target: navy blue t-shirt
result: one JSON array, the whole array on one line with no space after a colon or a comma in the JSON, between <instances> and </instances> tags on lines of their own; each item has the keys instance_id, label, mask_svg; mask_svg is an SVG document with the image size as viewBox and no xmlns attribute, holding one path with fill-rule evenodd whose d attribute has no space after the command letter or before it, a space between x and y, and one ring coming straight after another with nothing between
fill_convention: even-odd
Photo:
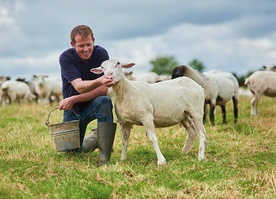
<instances>
[{"instance_id":1,"label":"navy blue t-shirt","mask_svg":"<svg viewBox=\"0 0 276 199\"><path fill-rule=\"evenodd\" d=\"M103 47L96 45L95 44L93 52L91 56L88 60L87 62L83 62L78 55L74 48L70 48L65 51L60 55L59 60L60 65L61 69L62 87L62 90L63 98L66 98L75 95L79 94L77 90L72 86L71 82L76 79L80 78L83 80L92 80L97 78L103 75L103 74L98 75L91 72L89 71L93 68L95 68L101 66L102 62L109 59L109 56L107 52Z\"/></svg>"}]
</instances>

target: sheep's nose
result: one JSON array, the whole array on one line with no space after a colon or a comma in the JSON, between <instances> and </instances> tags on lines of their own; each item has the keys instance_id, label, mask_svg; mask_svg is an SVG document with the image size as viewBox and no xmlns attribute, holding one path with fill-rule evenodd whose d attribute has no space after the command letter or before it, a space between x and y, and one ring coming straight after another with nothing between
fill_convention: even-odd
<instances>
[{"instance_id":1,"label":"sheep's nose","mask_svg":"<svg viewBox=\"0 0 276 199\"><path fill-rule=\"evenodd\" d=\"M112 76L113 74L113 72L108 72L105 74Z\"/></svg>"}]
</instances>

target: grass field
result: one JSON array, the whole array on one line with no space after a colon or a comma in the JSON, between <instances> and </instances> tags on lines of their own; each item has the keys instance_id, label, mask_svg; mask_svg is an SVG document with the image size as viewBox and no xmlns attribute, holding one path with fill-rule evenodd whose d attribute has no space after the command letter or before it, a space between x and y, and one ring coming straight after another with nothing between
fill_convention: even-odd
<instances>
[{"instance_id":1,"label":"grass field","mask_svg":"<svg viewBox=\"0 0 276 199\"><path fill-rule=\"evenodd\" d=\"M187 133L180 129L178 125L169 128L157 129L157 134L160 148L167 161L167 165L158 167L156 155L150 142L147 138L142 127L135 126L131 132L127 161L120 162L121 144L120 132L118 128L110 166L97 167L98 155L98 150L88 154L66 153L55 152L48 129L44 122L46 121L48 112L58 104L52 106L26 105L13 105L0 107L0 198L90 198L262 198L271 199L276 197L276 99L264 97L259 105L260 116L255 118L250 118L250 98L242 97L239 103L239 122L233 125L232 102L227 103L227 124L221 124L221 115L219 107L215 117L216 123L214 127L207 122L205 126L208 140L208 145L206 149L206 159L200 163L197 159L198 139L190 153L184 155L181 151ZM50 119L58 122L61 118L61 112L57 111ZM97 122L92 122L89 126L87 132L94 128Z\"/></svg>"}]
</instances>

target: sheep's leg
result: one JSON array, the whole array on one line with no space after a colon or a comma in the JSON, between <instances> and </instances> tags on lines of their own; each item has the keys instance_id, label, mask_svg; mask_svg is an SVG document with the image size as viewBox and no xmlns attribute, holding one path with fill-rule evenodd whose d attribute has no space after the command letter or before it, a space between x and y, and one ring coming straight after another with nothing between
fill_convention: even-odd
<instances>
[{"instance_id":1,"label":"sheep's leg","mask_svg":"<svg viewBox=\"0 0 276 199\"><path fill-rule=\"evenodd\" d=\"M206 132L203 124L201 120L201 118L197 117L194 116L193 118L189 117L188 117L183 121L181 122L186 129L187 129L188 133L187 140L186 138L185 144L182 150L184 152L189 152L192 146L196 136L199 134L199 144L198 159L200 160L204 160L205 146L207 142L206 136Z\"/></svg>"},{"instance_id":2,"label":"sheep's leg","mask_svg":"<svg viewBox=\"0 0 276 199\"><path fill-rule=\"evenodd\" d=\"M153 146L157 156L158 164L159 165L167 164L166 163L166 161L159 147L158 142L155 131L155 127L153 122L145 122L147 123L143 123L143 124L145 128L148 139L152 142Z\"/></svg>"},{"instance_id":3,"label":"sheep's leg","mask_svg":"<svg viewBox=\"0 0 276 199\"><path fill-rule=\"evenodd\" d=\"M214 115L215 107L215 103L210 103L210 120L212 125L215 125L214 120Z\"/></svg>"},{"instance_id":4,"label":"sheep's leg","mask_svg":"<svg viewBox=\"0 0 276 199\"><path fill-rule=\"evenodd\" d=\"M184 145L182 149L182 152L188 153L191 149L193 145L193 143L197 135L196 128L193 122L193 119L189 116L187 116L182 122L181 120L181 124L185 127L188 132L187 137L185 141Z\"/></svg>"},{"instance_id":5,"label":"sheep's leg","mask_svg":"<svg viewBox=\"0 0 276 199\"><path fill-rule=\"evenodd\" d=\"M261 97L262 96L256 93L255 94L253 97L251 101L251 115L254 116L258 115L258 111L257 106L260 100Z\"/></svg>"},{"instance_id":6,"label":"sheep's leg","mask_svg":"<svg viewBox=\"0 0 276 199\"><path fill-rule=\"evenodd\" d=\"M226 110L225 105L220 105L222 113L223 119L223 124L226 124Z\"/></svg>"},{"instance_id":7,"label":"sheep's leg","mask_svg":"<svg viewBox=\"0 0 276 199\"><path fill-rule=\"evenodd\" d=\"M195 119L194 121L197 131L198 129L199 135L199 147L198 156L198 160L203 160L204 158L205 151L205 147L207 143L206 133L205 128L203 124L200 119Z\"/></svg>"},{"instance_id":8,"label":"sheep's leg","mask_svg":"<svg viewBox=\"0 0 276 199\"><path fill-rule=\"evenodd\" d=\"M208 109L207 105L208 105L205 101L204 106L203 122L205 123L206 119L206 115L208 115Z\"/></svg>"},{"instance_id":9,"label":"sheep's leg","mask_svg":"<svg viewBox=\"0 0 276 199\"><path fill-rule=\"evenodd\" d=\"M234 112L234 122L235 124L238 120L238 97L234 96L232 97Z\"/></svg>"},{"instance_id":10,"label":"sheep's leg","mask_svg":"<svg viewBox=\"0 0 276 199\"><path fill-rule=\"evenodd\" d=\"M127 151L129 136L130 136L131 126L132 128L131 124L127 123L123 124L121 124L121 129L122 143L122 147L121 160L125 160L127 155Z\"/></svg>"}]
</instances>

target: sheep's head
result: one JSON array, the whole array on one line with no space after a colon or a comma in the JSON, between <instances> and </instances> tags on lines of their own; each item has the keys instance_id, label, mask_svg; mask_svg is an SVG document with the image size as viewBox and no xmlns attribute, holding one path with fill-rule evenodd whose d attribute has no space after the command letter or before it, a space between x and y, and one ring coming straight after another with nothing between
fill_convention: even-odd
<instances>
[{"instance_id":1,"label":"sheep's head","mask_svg":"<svg viewBox=\"0 0 276 199\"><path fill-rule=\"evenodd\" d=\"M180 65L182 66L178 66L174 68L172 75L172 79L180 77L185 76L185 74L186 66L184 65Z\"/></svg>"},{"instance_id":2,"label":"sheep's head","mask_svg":"<svg viewBox=\"0 0 276 199\"><path fill-rule=\"evenodd\" d=\"M44 87L45 78L48 78L48 75L33 75L34 82L35 80L36 82L36 83L40 88Z\"/></svg>"},{"instance_id":3,"label":"sheep's head","mask_svg":"<svg viewBox=\"0 0 276 199\"><path fill-rule=\"evenodd\" d=\"M96 74L100 74L103 73L109 75L113 75L115 82L117 82L121 80L124 75L123 72L122 68L130 68L136 64L132 63L126 64L121 64L119 61L115 60L107 60L103 62L100 67L94 68L90 70L92 72Z\"/></svg>"}]
</instances>

